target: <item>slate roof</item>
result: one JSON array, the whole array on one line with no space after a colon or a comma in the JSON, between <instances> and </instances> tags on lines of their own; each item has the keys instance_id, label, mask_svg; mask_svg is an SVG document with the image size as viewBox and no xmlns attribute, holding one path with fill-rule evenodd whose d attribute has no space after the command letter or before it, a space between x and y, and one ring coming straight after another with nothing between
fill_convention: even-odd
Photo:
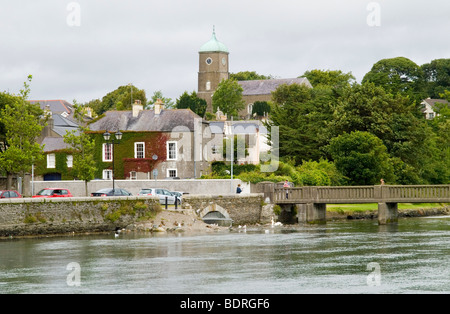
<instances>
[{"instance_id":1,"label":"slate roof","mask_svg":"<svg viewBox=\"0 0 450 314\"><path fill-rule=\"evenodd\" d=\"M46 137L41 144L45 144L44 149L43 148L44 153L50 152L71 148L68 144L64 142L64 138L60 137Z\"/></svg>"},{"instance_id":2,"label":"slate roof","mask_svg":"<svg viewBox=\"0 0 450 314\"><path fill-rule=\"evenodd\" d=\"M89 125L90 131L102 131L117 132L118 130L123 131L148 132L156 131L163 132L172 132L177 127L187 127L192 133L194 130L194 119L203 119L189 109L170 109L166 110L162 110L160 114L155 116L155 110L142 110L137 117L133 117L132 111L109 111L105 113L105 116L94 122Z\"/></svg>"},{"instance_id":3,"label":"slate roof","mask_svg":"<svg viewBox=\"0 0 450 314\"><path fill-rule=\"evenodd\" d=\"M313 88L307 78L292 78L290 79L281 79L261 80L239 81L237 82L243 87L243 96L258 95L269 95L274 91L281 85L285 84L290 85L295 83L301 85L305 85L311 88Z\"/></svg>"}]
</instances>

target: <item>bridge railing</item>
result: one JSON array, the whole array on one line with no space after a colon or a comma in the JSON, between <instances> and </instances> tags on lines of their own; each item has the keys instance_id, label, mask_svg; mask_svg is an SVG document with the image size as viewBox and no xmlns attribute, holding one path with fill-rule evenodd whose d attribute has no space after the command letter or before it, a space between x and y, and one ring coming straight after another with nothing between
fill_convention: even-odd
<instances>
[{"instance_id":1,"label":"bridge railing","mask_svg":"<svg viewBox=\"0 0 450 314\"><path fill-rule=\"evenodd\" d=\"M450 202L450 185L427 185L405 186L378 185L376 186L353 186L331 187L300 187L290 188L274 187L274 203L306 203L310 202L315 203L353 203L360 202L364 203L379 202L428 202Z\"/></svg>"}]
</instances>

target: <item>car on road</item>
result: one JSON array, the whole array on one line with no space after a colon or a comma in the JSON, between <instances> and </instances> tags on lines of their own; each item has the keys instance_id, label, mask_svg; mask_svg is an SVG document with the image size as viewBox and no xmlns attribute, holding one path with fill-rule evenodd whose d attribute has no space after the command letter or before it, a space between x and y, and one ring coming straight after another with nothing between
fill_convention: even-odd
<instances>
[{"instance_id":1,"label":"car on road","mask_svg":"<svg viewBox=\"0 0 450 314\"><path fill-rule=\"evenodd\" d=\"M14 190L0 190L0 199L13 198L22 198L22 195L18 192Z\"/></svg>"},{"instance_id":2,"label":"car on road","mask_svg":"<svg viewBox=\"0 0 450 314\"><path fill-rule=\"evenodd\" d=\"M160 200L160 204L165 204L166 202L166 197L167 199L167 204L175 204L176 201L178 203L176 204L181 204L181 199L171 193L169 190L160 188L144 188L137 194L140 196L158 196Z\"/></svg>"},{"instance_id":3,"label":"car on road","mask_svg":"<svg viewBox=\"0 0 450 314\"><path fill-rule=\"evenodd\" d=\"M34 198L45 198L64 197L74 197L68 189L60 188L44 188L35 195L31 197Z\"/></svg>"},{"instance_id":4,"label":"car on road","mask_svg":"<svg viewBox=\"0 0 450 314\"><path fill-rule=\"evenodd\" d=\"M91 193L91 196L96 197L115 196L131 196L132 194L126 190L125 189L115 188L116 189L108 188L103 188L105 189L101 189L93 193Z\"/></svg>"}]
</instances>

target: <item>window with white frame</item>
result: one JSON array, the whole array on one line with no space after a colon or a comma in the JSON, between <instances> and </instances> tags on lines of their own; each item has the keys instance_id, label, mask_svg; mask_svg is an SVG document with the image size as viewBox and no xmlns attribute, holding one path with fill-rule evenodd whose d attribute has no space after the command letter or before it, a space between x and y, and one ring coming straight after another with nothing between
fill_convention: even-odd
<instances>
[{"instance_id":1,"label":"window with white frame","mask_svg":"<svg viewBox=\"0 0 450 314\"><path fill-rule=\"evenodd\" d=\"M67 166L68 168L72 168L73 166L73 155L67 155Z\"/></svg>"},{"instance_id":2,"label":"window with white frame","mask_svg":"<svg viewBox=\"0 0 450 314\"><path fill-rule=\"evenodd\" d=\"M172 178L178 177L177 176L177 169L167 169L167 177Z\"/></svg>"},{"instance_id":3,"label":"window with white frame","mask_svg":"<svg viewBox=\"0 0 450 314\"><path fill-rule=\"evenodd\" d=\"M135 171L131 171L130 174L130 180L137 180L137 172Z\"/></svg>"},{"instance_id":4,"label":"window with white frame","mask_svg":"<svg viewBox=\"0 0 450 314\"><path fill-rule=\"evenodd\" d=\"M145 158L145 143L143 142L135 142L134 145L134 157L137 159L141 159Z\"/></svg>"},{"instance_id":5,"label":"window with white frame","mask_svg":"<svg viewBox=\"0 0 450 314\"><path fill-rule=\"evenodd\" d=\"M47 168L56 168L56 159L55 154L47 154Z\"/></svg>"},{"instance_id":6,"label":"window with white frame","mask_svg":"<svg viewBox=\"0 0 450 314\"><path fill-rule=\"evenodd\" d=\"M113 150L113 145L109 143L104 143L103 145L102 154L102 158L103 162L112 162Z\"/></svg>"},{"instance_id":7,"label":"window with white frame","mask_svg":"<svg viewBox=\"0 0 450 314\"><path fill-rule=\"evenodd\" d=\"M167 142L167 160L176 160L177 158L177 142Z\"/></svg>"},{"instance_id":8,"label":"window with white frame","mask_svg":"<svg viewBox=\"0 0 450 314\"><path fill-rule=\"evenodd\" d=\"M103 180L112 180L112 174L113 176L112 170L108 169L104 169L103 172Z\"/></svg>"}]
</instances>

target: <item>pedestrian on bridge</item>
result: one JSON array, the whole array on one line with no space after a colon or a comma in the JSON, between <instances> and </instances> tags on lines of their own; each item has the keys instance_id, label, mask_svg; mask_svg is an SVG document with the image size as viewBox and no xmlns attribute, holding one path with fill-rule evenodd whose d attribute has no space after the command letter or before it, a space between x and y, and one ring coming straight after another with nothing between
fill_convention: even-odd
<instances>
[{"instance_id":1,"label":"pedestrian on bridge","mask_svg":"<svg viewBox=\"0 0 450 314\"><path fill-rule=\"evenodd\" d=\"M288 199L288 197L289 191L286 189L290 188L290 186L288 180L286 180L283 186L284 189L285 187L286 191L286 199Z\"/></svg>"}]
</instances>

